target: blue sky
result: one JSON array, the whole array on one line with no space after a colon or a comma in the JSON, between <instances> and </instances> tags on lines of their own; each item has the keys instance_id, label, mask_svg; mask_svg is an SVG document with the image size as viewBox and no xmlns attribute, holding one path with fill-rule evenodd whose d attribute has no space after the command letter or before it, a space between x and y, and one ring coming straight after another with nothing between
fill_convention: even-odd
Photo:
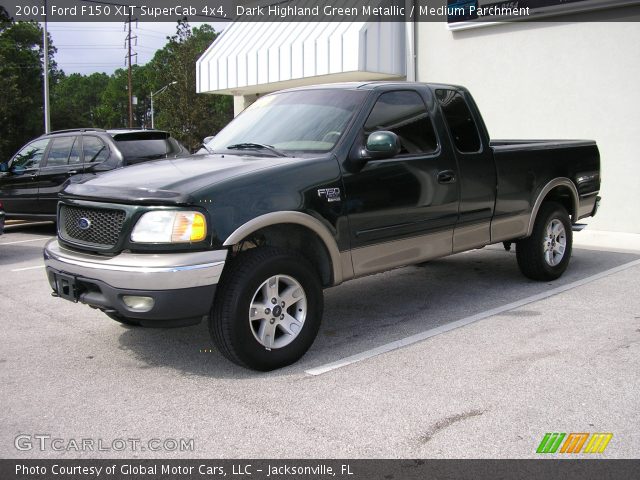
<instances>
[{"instance_id":1,"label":"blue sky","mask_svg":"<svg viewBox=\"0 0 640 480\"><path fill-rule=\"evenodd\" d=\"M46 26L58 51L55 57L58 66L68 74L74 73L89 74L96 72L105 72L110 74L117 69L125 67L125 39L127 34L123 23L109 22L51 22ZM175 34L176 24L172 22L140 22L137 26L133 23L133 35L138 37L136 46L134 41L133 51L137 52L137 60L140 65L147 63L153 56L156 50L163 47L166 43L166 36ZM220 31L228 24L222 23L211 23L216 31ZM192 22L191 26L201 26L202 22Z\"/></svg>"}]
</instances>

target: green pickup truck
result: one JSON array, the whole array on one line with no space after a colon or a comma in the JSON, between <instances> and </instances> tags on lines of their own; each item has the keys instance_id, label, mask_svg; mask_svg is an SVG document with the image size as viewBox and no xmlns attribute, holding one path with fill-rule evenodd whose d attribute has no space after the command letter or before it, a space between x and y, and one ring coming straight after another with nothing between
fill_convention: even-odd
<instances>
[{"instance_id":1,"label":"green pickup truck","mask_svg":"<svg viewBox=\"0 0 640 480\"><path fill-rule=\"evenodd\" d=\"M596 142L585 140L491 140L471 94L463 87L435 84L376 82L326 85L288 90L264 96L241 114L206 145L207 154L137 165L67 186L58 205L58 236L43 249L47 274L54 296L98 308L115 320L129 325L174 326L208 322L213 342L229 360L253 369L270 370L294 363L310 348L318 331L323 313L323 289L363 276L501 242L508 248L515 242L518 265L528 278L547 281L560 277L571 257L572 231L579 219L594 215L599 204L600 160Z\"/></svg>"}]
</instances>

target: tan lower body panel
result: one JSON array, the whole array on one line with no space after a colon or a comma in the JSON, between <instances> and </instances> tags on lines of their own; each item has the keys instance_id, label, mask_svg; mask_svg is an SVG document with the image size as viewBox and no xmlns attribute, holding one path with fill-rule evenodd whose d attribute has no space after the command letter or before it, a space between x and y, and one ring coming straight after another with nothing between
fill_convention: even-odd
<instances>
[{"instance_id":1,"label":"tan lower body panel","mask_svg":"<svg viewBox=\"0 0 640 480\"><path fill-rule=\"evenodd\" d=\"M530 215L526 214L505 217L477 224L458 227L454 231L450 230L353 249L351 252L341 252L342 267L344 280L385 271L397 267L414 264L460 252L507 240L513 240L526 236Z\"/></svg>"},{"instance_id":2,"label":"tan lower body panel","mask_svg":"<svg viewBox=\"0 0 640 480\"><path fill-rule=\"evenodd\" d=\"M352 259L352 252L349 250L345 251L341 251L340 253L342 273L342 281L346 281L354 278L354 273Z\"/></svg>"},{"instance_id":3,"label":"tan lower body panel","mask_svg":"<svg viewBox=\"0 0 640 480\"><path fill-rule=\"evenodd\" d=\"M491 221L487 221L481 223L456 227L454 231L453 242L453 253L456 253L484 246L490 243L491 239Z\"/></svg>"},{"instance_id":4,"label":"tan lower body panel","mask_svg":"<svg viewBox=\"0 0 640 480\"><path fill-rule=\"evenodd\" d=\"M527 236L528 228L531 215L524 213L526 214L515 215L506 217L494 218L491 224L491 239L490 243L494 243L509 240L513 240Z\"/></svg>"},{"instance_id":5,"label":"tan lower body panel","mask_svg":"<svg viewBox=\"0 0 640 480\"><path fill-rule=\"evenodd\" d=\"M370 246L353 249L351 253L354 275L358 277L384 271L401 266L419 263L431 259L452 254L453 230L448 230L405 239L397 240Z\"/></svg>"}]
</instances>

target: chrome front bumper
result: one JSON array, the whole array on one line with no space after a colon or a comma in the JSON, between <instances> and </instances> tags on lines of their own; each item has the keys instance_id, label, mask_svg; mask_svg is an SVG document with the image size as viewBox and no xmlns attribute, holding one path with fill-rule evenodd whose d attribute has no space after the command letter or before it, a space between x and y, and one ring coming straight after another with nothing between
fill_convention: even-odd
<instances>
[{"instance_id":1,"label":"chrome front bumper","mask_svg":"<svg viewBox=\"0 0 640 480\"><path fill-rule=\"evenodd\" d=\"M218 283L228 254L226 250L198 252L151 254L122 253L113 257L88 254L66 249L53 239L43 248L47 277L53 291L52 295L74 302L80 302L101 310L108 314L135 320L146 326L185 326L197 323L209 315ZM143 305L131 300L144 300Z\"/></svg>"},{"instance_id":2,"label":"chrome front bumper","mask_svg":"<svg viewBox=\"0 0 640 480\"><path fill-rule=\"evenodd\" d=\"M44 250L45 267L74 276L99 280L117 289L138 290L173 290L214 285L218 283L226 260L227 250L218 250L199 252L150 254L124 253L111 257L82 253L65 249L54 239L46 244Z\"/></svg>"}]
</instances>

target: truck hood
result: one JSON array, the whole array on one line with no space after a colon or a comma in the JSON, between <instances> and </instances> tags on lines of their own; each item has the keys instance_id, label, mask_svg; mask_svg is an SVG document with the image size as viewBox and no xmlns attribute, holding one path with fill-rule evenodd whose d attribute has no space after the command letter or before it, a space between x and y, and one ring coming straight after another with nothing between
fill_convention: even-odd
<instances>
[{"instance_id":1,"label":"truck hood","mask_svg":"<svg viewBox=\"0 0 640 480\"><path fill-rule=\"evenodd\" d=\"M160 203L172 204L189 203L193 201L192 194L203 188L217 184L234 177L280 166L300 162L304 159L295 157L254 156L221 154L208 154L176 159L154 161L118 169L91 177L81 182L69 185L63 192L64 196L82 199L114 200L123 203Z\"/></svg>"}]
</instances>

